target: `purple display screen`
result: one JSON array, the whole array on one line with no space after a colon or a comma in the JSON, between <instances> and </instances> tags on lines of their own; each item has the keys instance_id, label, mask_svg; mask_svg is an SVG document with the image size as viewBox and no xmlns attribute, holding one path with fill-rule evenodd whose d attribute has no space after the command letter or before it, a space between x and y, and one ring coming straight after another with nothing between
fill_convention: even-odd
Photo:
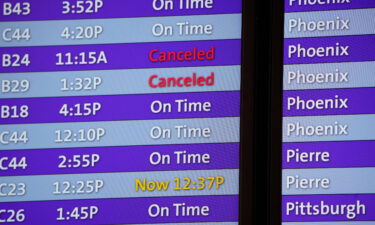
<instances>
[{"instance_id":1,"label":"purple display screen","mask_svg":"<svg viewBox=\"0 0 375 225\"><path fill-rule=\"evenodd\" d=\"M78 0L45 1L37 0L0 0L0 224L162 224L237 225L239 220L240 111L242 11L242 1L196 0Z\"/></svg>"},{"instance_id":2,"label":"purple display screen","mask_svg":"<svg viewBox=\"0 0 375 225\"><path fill-rule=\"evenodd\" d=\"M283 103L282 192L282 225L369 225L375 223L375 134L373 130L375 123L375 22L375 1L371 0L285 0L284 46Z\"/></svg>"}]
</instances>

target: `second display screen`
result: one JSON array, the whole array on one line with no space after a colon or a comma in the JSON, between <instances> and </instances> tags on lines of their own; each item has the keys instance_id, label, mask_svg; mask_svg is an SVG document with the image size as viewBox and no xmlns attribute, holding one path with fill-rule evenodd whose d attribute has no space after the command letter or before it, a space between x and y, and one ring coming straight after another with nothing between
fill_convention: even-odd
<instances>
[{"instance_id":1,"label":"second display screen","mask_svg":"<svg viewBox=\"0 0 375 225\"><path fill-rule=\"evenodd\" d=\"M285 4L284 79L283 116L283 137L282 220L284 225L368 225L375 223L375 131L375 106L374 102L375 90L375 0L349 1L308 1L286 0Z\"/></svg>"}]
</instances>

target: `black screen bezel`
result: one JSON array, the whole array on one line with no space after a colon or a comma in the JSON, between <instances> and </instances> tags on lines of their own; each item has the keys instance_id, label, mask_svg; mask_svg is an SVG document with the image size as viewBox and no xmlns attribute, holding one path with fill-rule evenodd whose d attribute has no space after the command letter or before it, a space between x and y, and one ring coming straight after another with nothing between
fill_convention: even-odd
<instances>
[{"instance_id":1,"label":"black screen bezel","mask_svg":"<svg viewBox=\"0 0 375 225\"><path fill-rule=\"evenodd\" d=\"M239 225L246 225L253 224L254 219L253 214L254 203L253 202L253 171L252 167L253 163L253 151L254 147L253 143L254 137L254 129L253 125L254 117L254 78L255 70L253 65L255 57L254 47L255 39L254 35L255 31L255 1L242 0L242 28L241 77L241 104L240 127L240 179L239 208Z\"/></svg>"},{"instance_id":2,"label":"black screen bezel","mask_svg":"<svg viewBox=\"0 0 375 225\"><path fill-rule=\"evenodd\" d=\"M267 0L243 0L243 7L242 65L241 112L241 166L240 172L241 176L240 191L240 225L246 225L281 224L281 126L282 116L281 109L282 97L283 43L284 11L283 1Z\"/></svg>"},{"instance_id":3,"label":"black screen bezel","mask_svg":"<svg viewBox=\"0 0 375 225\"><path fill-rule=\"evenodd\" d=\"M282 188L281 184L282 174L282 90L284 31L284 1L278 0L245 0L244 9L243 56L241 131L241 187L240 195L241 203L241 215L240 224L253 225L282 225L281 217L282 201ZM248 7L252 7L250 11Z\"/></svg>"},{"instance_id":4,"label":"black screen bezel","mask_svg":"<svg viewBox=\"0 0 375 225\"><path fill-rule=\"evenodd\" d=\"M282 124L283 80L283 65L284 60L283 56L284 48L284 14L285 16L284 8L285 0L278 0L273 3L272 11L271 38L272 36L271 45L270 57L271 65L270 94L269 119L270 123L269 127L270 131L269 138L269 188L269 208L268 212L270 217L270 225L278 225L282 224Z\"/></svg>"}]
</instances>

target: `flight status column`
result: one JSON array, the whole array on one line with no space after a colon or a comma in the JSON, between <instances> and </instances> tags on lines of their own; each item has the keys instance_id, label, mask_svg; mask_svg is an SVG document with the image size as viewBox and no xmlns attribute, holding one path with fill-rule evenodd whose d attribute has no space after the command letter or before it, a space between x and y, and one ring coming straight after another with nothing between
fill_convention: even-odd
<instances>
[{"instance_id":1,"label":"flight status column","mask_svg":"<svg viewBox=\"0 0 375 225\"><path fill-rule=\"evenodd\" d=\"M284 57L283 132L282 219L284 225L351 225L369 225L375 223L375 59L375 0L286 0L285 5L285 36Z\"/></svg>"},{"instance_id":2,"label":"flight status column","mask_svg":"<svg viewBox=\"0 0 375 225\"><path fill-rule=\"evenodd\" d=\"M30 0L0 0L0 220L2 224L177 224L238 225L239 203L239 164L241 52L241 23L242 1L192 0L73 0L50 1Z\"/></svg>"}]
</instances>

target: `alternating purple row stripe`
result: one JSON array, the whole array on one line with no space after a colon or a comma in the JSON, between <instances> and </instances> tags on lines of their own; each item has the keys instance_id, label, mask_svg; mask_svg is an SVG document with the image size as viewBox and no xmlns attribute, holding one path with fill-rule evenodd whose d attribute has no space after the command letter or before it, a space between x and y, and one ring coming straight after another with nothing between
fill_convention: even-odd
<instances>
[{"instance_id":1,"label":"alternating purple row stripe","mask_svg":"<svg viewBox=\"0 0 375 225\"><path fill-rule=\"evenodd\" d=\"M330 37L308 38L301 38L285 39L284 56L284 64L297 64L320 63L346 62L363 61L375 61L375 35L366 35L364 36L340 36Z\"/></svg>"},{"instance_id":2,"label":"alternating purple row stripe","mask_svg":"<svg viewBox=\"0 0 375 225\"><path fill-rule=\"evenodd\" d=\"M174 197L152 198L116 199L92 200L55 201L39 202L3 203L0 203L0 208L6 212L2 213L0 218L2 219L9 215L7 210L19 210L23 209L25 217L23 224L67 224L71 225L80 224L134 224L169 223L185 223L190 222L194 223L205 222L220 222L227 221L234 222L238 221L238 206L239 202L237 196L201 196L197 197ZM84 220L76 220L73 216L73 211L75 207L88 207L86 210L92 218L88 218ZM189 210L190 213L195 212L195 216L186 214L186 207L190 206L200 210ZM57 209L62 209L62 217ZM183 203L185 208L181 208ZM183 214L182 209L184 209L185 214ZM163 214L159 213L163 210Z\"/></svg>"},{"instance_id":3,"label":"alternating purple row stripe","mask_svg":"<svg viewBox=\"0 0 375 225\"><path fill-rule=\"evenodd\" d=\"M354 89L335 89L313 90L291 91L284 91L283 110L283 116L307 116L330 115L359 114L375 114L375 105L369 96L375 96L375 88L356 88Z\"/></svg>"},{"instance_id":4,"label":"alternating purple row stripe","mask_svg":"<svg viewBox=\"0 0 375 225\"><path fill-rule=\"evenodd\" d=\"M180 10L180 1L173 1L149 0L143 1L121 0L112 0L108 1L104 0L94 0L89 2L95 2L94 7L89 8L87 3L81 5L85 6L85 9L91 9L96 12L92 13L79 13L79 7L77 7L74 0L65 0L64 2L68 2L70 3L69 11L63 8L63 0L62 1L19 0L17 3L29 2L31 7L31 12L27 15L18 15L14 14L6 16L3 14L0 15L0 21L14 21L37 20L57 20L80 19L114 18L141 17L173 16L188 15L224 14L231 13L241 13L242 9L242 0L220 1L212 1L214 4L208 4L208 8L203 4L193 4L193 6L197 5L199 6L192 9L184 7ZM0 10L3 11L3 2L11 2L13 1L0 0ZM183 4L191 3L192 1L183 0ZM173 7L168 2L173 2ZM155 1L155 10L153 4ZM84 12L90 12L88 10Z\"/></svg>"},{"instance_id":5,"label":"alternating purple row stripe","mask_svg":"<svg viewBox=\"0 0 375 225\"><path fill-rule=\"evenodd\" d=\"M182 145L146 146L91 148L32 150L2 151L1 156L9 160L3 160L1 166L9 168L5 170L0 170L0 176L42 175L59 174L98 173L121 172L165 171L182 170L239 169L239 143L227 143L225 144L204 144ZM27 167L14 169L8 167L9 162L15 158L19 160L25 158L27 163ZM194 154L196 162L189 161L189 162L184 161L187 155L192 156ZM81 164L87 164L87 159L95 163L85 166ZM83 156L86 160L82 162Z\"/></svg>"},{"instance_id":6,"label":"alternating purple row stripe","mask_svg":"<svg viewBox=\"0 0 375 225\"><path fill-rule=\"evenodd\" d=\"M295 143L283 143L283 168L286 169L311 168L340 168L363 167L375 167L375 141L350 141L348 142L317 142Z\"/></svg>"},{"instance_id":7,"label":"alternating purple row stripe","mask_svg":"<svg viewBox=\"0 0 375 225\"><path fill-rule=\"evenodd\" d=\"M225 117L235 117L240 115L240 92L235 91L233 92L218 92L196 93L160 94L134 95L98 96L74 97L38 98L14 99L0 99L0 106L3 113L0 124L40 123L69 122L104 121L127 120L169 119L184 118ZM28 116L22 117L21 111L26 105L28 108ZM14 112L9 108L17 107L17 118L12 118ZM4 115L6 111L10 111L8 115Z\"/></svg>"},{"instance_id":8,"label":"alternating purple row stripe","mask_svg":"<svg viewBox=\"0 0 375 225\"><path fill-rule=\"evenodd\" d=\"M317 221L321 222L326 221L375 221L375 195L309 195L305 196L283 196L282 217L282 222L300 222Z\"/></svg>"},{"instance_id":9,"label":"alternating purple row stripe","mask_svg":"<svg viewBox=\"0 0 375 225\"><path fill-rule=\"evenodd\" d=\"M364 8L375 8L375 1L371 0L326 0L322 1L314 0L285 0L285 11L287 12L291 12L314 11L337 10L359 9Z\"/></svg>"},{"instance_id":10,"label":"alternating purple row stripe","mask_svg":"<svg viewBox=\"0 0 375 225\"><path fill-rule=\"evenodd\" d=\"M62 71L93 70L128 69L145 68L182 67L199 66L234 65L240 65L241 61L240 62L241 40L221 40L213 41L170 42L158 43L113 44L95 45L61 46L27 47L0 48L0 54L2 62L0 66L3 65L3 60L7 56L12 57L11 65L14 65L16 54L22 59L25 59L28 53L28 59L23 62L30 61L28 66L17 61L20 66L5 66L0 67L0 73L25 72ZM163 54L169 55L163 59ZM88 64L81 64L83 62Z\"/></svg>"}]
</instances>

